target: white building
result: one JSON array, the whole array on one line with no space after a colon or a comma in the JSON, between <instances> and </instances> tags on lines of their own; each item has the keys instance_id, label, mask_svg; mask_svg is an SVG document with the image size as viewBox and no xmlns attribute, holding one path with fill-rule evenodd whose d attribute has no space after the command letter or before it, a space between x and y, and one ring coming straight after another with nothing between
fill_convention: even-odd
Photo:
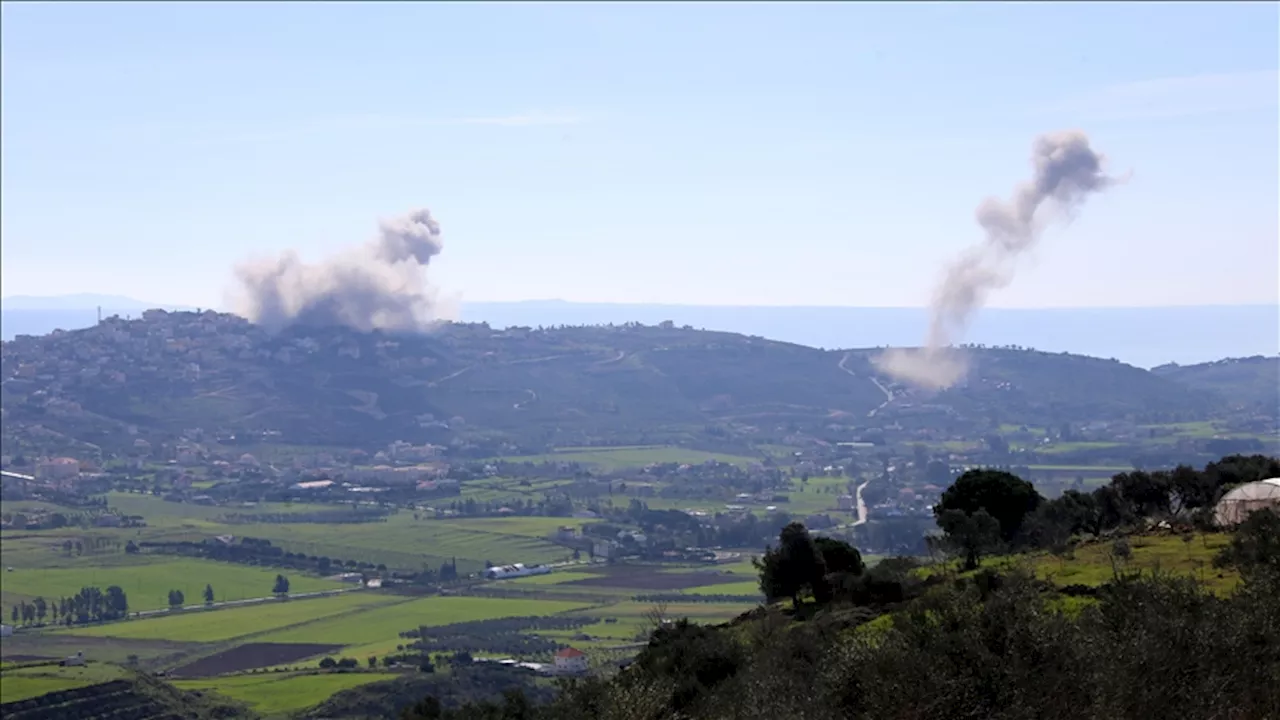
<instances>
[{"instance_id":1,"label":"white building","mask_svg":"<svg viewBox=\"0 0 1280 720\"><path fill-rule=\"evenodd\" d=\"M0 624L0 637L8 637L13 635L14 629L12 626L5 624Z\"/></svg>"},{"instance_id":2,"label":"white building","mask_svg":"<svg viewBox=\"0 0 1280 720\"><path fill-rule=\"evenodd\" d=\"M486 570L485 574L486 578L491 580L548 574L552 571L551 567L540 565L526 566L520 563L512 565L491 567Z\"/></svg>"},{"instance_id":3,"label":"white building","mask_svg":"<svg viewBox=\"0 0 1280 720\"><path fill-rule=\"evenodd\" d=\"M588 670L587 657L583 652L571 647L560 650L555 653L554 659L556 672L560 674L580 674L584 673Z\"/></svg>"},{"instance_id":4,"label":"white building","mask_svg":"<svg viewBox=\"0 0 1280 720\"><path fill-rule=\"evenodd\" d=\"M50 459L39 463L36 468L36 477L43 480L56 481L74 480L78 478L80 471L80 464L78 460L66 457L59 457Z\"/></svg>"}]
</instances>

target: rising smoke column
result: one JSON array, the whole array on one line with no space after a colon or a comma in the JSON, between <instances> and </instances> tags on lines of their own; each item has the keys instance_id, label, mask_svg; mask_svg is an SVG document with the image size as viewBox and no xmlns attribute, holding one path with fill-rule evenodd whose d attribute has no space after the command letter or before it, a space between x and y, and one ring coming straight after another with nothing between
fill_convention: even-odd
<instances>
[{"instance_id":1,"label":"rising smoke column","mask_svg":"<svg viewBox=\"0 0 1280 720\"><path fill-rule=\"evenodd\" d=\"M1045 222L1055 217L1068 222L1091 194L1101 192L1118 181L1102 173L1104 157L1091 149L1088 137L1080 131L1065 131L1040 136L1035 140L1031 159L1034 170L1033 178L1017 187L1010 201L988 198L977 207L976 218L985 235L984 242L965 251L950 264L932 302L930 324L925 347L919 350L889 350L875 360L880 369L902 380L933 389L949 387L966 372L962 359L948 351L951 344L964 330L991 291L1005 287L1012 281L1018 257L1037 243Z\"/></svg>"},{"instance_id":2,"label":"rising smoke column","mask_svg":"<svg viewBox=\"0 0 1280 720\"><path fill-rule=\"evenodd\" d=\"M273 332L291 325L342 326L361 331L376 329L403 331L426 331L440 318L436 291L426 282L425 267L442 249L439 227L428 209L418 209L404 216L379 222L379 234L368 242L315 264L304 263L292 249L273 259L243 262L235 270L240 292L233 302L238 313Z\"/></svg>"}]
</instances>

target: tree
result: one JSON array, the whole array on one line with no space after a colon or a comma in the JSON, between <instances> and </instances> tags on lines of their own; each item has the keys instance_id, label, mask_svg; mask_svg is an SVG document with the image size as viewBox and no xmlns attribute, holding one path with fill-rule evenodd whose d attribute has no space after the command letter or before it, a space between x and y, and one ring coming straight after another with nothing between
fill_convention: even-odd
<instances>
[{"instance_id":1,"label":"tree","mask_svg":"<svg viewBox=\"0 0 1280 720\"><path fill-rule=\"evenodd\" d=\"M1006 542L1014 542L1026 516L1036 510L1043 500L1032 484L1008 472L985 469L965 471L942 495L939 503L934 509L935 518L940 518L946 511L957 510L969 516L982 509L999 524L999 537Z\"/></svg>"},{"instance_id":2,"label":"tree","mask_svg":"<svg viewBox=\"0 0 1280 720\"><path fill-rule=\"evenodd\" d=\"M47 604L43 597L37 597L34 602L34 611L36 622L42 625L47 613Z\"/></svg>"},{"instance_id":3,"label":"tree","mask_svg":"<svg viewBox=\"0 0 1280 720\"><path fill-rule=\"evenodd\" d=\"M858 550L848 543L834 538L824 537L816 537L813 542L819 552L828 574L845 573L853 575L860 575L865 570L865 566Z\"/></svg>"},{"instance_id":4,"label":"tree","mask_svg":"<svg viewBox=\"0 0 1280 720\"><path fill-rule=\"evenodd\" d=\"M945 534L944 544L951 554L961 556L965 570L977 569L982 556L988 554L999 543L1001 536L1001 528L998 521L984 509L969 514L957 509L945 510L938 518L938 524Z\"/></svg>"},{"instance_id":5,"label":"tree","mask_svg":"<svg viewBox=\"0 0 1280 720\"><path fill-rule=\"evenodd\" d=\"M1026 540L1036 547L1050 547L1063 544L1073 535L1083 533L1096 534L1101 531L1101 513L1096 496L1068 489L1058 498L1045 502L1024 522L1022 534Z\"/></svg>"},{"instance_id":6,"label":"tree","mask_svg":"<svg viewBox=\"0 0 1280 720\"><path fill-rule=\"evenodd\" d=\"M1231 542L1213 559L1216 567L1235 567L1247 581L1265 574L1280 579L1280 515L1268 508L1251 512L1245 520L1236 527Z\"/></svg>"},{"instance_id":7,"label":"tree","mask_svg":"<svg viewBox=\"0 0 1280 720\"><path fill-rule=\"evenodd\" d=\"M12 607L11 615L11 619L14 625L18 625L20 618L20 607L16 605Z\"/></svg>"},{"instance_id":8,"label":"tree","mask_svg":"<svg viewBox=\"0 0 1280 720\"><path fill-rule=\"evenodd\" d=\"M126 593L118 586L112 585L107 588L105 600L105 604L108 610L111 614L111 619L121 618L126 616L128 611L128 603Z\"/></svg>"},{"instance_id":9,"label":"tree","mask_svg":"<svg viewBox=\"0 0 1280 720\"><path fill-rule=\"evenodd\" d=\"M283 574L277 574L274 584L272 592L280 597L288 594L289 590L289 581Z\"/></svg>"},{"instance_id":10,"label":"tree","mask_svg":"<svg viewBox=\"0 0 1280 720\"><path fill-rule=\"evenodd\" d=\"M769 547L762 559L753 559L753 564L759 573L760 587L766 598L772 601L782 598L791 598L794 608L799 609L802 596L810 591L821 603L830 599L830 590L825 580L826 568L819 550L803 524L793 522L784 527L779 535L779 544L777 548Z\"/></svg>"},{"instance_id":11,"label":"tree","mask_svg":"<svg viewBox=\"0 0 1280 720\"><path fill-rule=\"evenodd\" d=\"M404 710L401 715L401 720L441 720L443 714L443 710L440 701L433 696L427 696L416 704Z\"/></svg>"},{"instance_id":12,"label":"tree","mask_svg":"<svg viewBox=\"0 0 1280 720\"><path fill-rule=\"evenodd\" d=\"M214 591L211 584L207 584L203 592L203 600L207 605L211 605L214 601Z\"/></svg>"},{"instance_id":13,"label":"tree","mask_svg":"<svg viewBox=\"0 0 1280 720\"><path fill-rule=\"evenodd\" d=\"M180 590L170 590L168 594L168 602L171 608L179 608L184 604L185 600L184 593Z\"/></svg>"},{"instance_id":14,"label":"tree","mask_svg":"<svg viewBox=\"0 0 1280 720\"><path fill-rule=\"evenodd\" d=\"M140 548L133 540L129 540L125 547L125 552L128 554L136 554L140 552Z\"/></svg>"},{"instance_id":15,"label":"tree","mask_svg":"<svg viewBox=\"0 0 1280 720\"><path fill-rule=\"evenodd\" d=\"M323 669L329 669L334 667L337 665L337 661L334 658L326 656L319 661L319 667Z\"/></svg>"},{"instance_id":16,"label":"tree","mask_svg":"<svg viewBox=\"0 0 1280 720\"><path fill-rule=\"evenodd\" d=\"M371 669L375 669L377 665L378 660L376 656L368 656L367 661L368 667Z\"/></svg>"}]
</instances>

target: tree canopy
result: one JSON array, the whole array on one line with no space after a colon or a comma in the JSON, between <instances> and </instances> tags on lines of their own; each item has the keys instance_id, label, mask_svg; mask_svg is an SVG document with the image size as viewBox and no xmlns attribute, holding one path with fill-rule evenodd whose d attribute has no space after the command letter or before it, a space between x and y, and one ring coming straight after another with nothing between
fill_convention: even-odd
<instances>
[{"instance_id":1,"label":"tree canopy","mask_svg":"<svg viewBox=\"0 0 1280 720\"><path fill-rule=\"evenodd\" d=\"M1013 541L1022 527L1024 519L1038 508L1044 499L1036 490L1032 484L1008 472L988 469L976 469L965 472L942 494L939 504L934 508L935 516L940 518L947 510L958 510L969 516L984 509L999 525L999 535L1001 540L1008 543Z\"/></svg>"}]
</instances>

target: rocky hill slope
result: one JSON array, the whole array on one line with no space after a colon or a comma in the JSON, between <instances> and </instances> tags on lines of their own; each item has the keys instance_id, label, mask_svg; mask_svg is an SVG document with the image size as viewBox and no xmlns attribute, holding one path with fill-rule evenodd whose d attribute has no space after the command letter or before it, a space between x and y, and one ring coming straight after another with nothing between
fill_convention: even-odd
<instances>
[{"instance_id":1,"label":"rocky hill slope","mask_svg":"<svg viewBox=\"0 0 1280 720\"><path fill-rule=\"evenodd\" d=\"M108 319L96 327L4 342L0 371L4 421L101 446L133 443L138 434L174 434L200 427L205 434L308 445L381 446L394 440L443 443L512 442L524 447L594 443L641 443L723 438L762 441L791 433L852 433L901 421L977 429L995 423L1059 423L1120 419L1193 420L1216 414L1228 404L1216 389L1194 389L1169 378L1109 360L1012 349L969 349L970 374L959 387L928 395L897 386L874 370L874 350L829 351L734 334L674 327L670 324L494 330L483 324L451 324L427 335L362 334L340 329L294 329L272 336L230 314L150 311L139 320Z\"/></svg>"}]
</instances>

